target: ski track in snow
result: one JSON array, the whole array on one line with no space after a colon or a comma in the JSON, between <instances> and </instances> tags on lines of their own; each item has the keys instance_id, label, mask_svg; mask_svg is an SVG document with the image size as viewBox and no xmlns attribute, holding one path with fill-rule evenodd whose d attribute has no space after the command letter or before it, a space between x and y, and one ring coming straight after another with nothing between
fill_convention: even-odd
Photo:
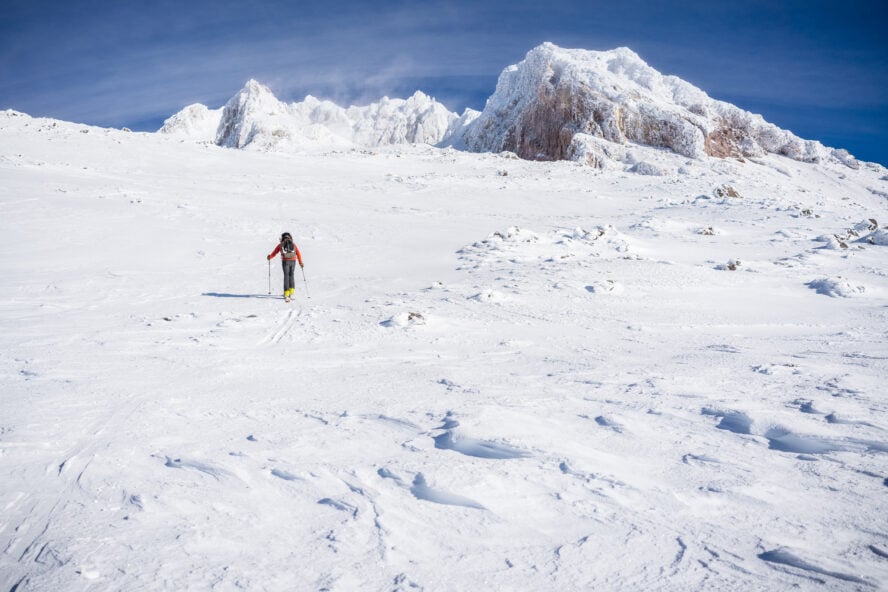
<instances>
[{"instance_id":1,"label":"ski track in snow","mask_svg":"<svg viewBox=\"0 0 888 592\"><path fill-rule=\"evenodd\" d=\"M0 430L0 590L82 589L427 590L511 589L706 590L764 589L875 590L888 584L888 427L884 383L888 370L888 248L847 237L867 219L888 220L885 201L867 188L884 186L883 172L804 164L769 155L765 167L728 161L698 162L651 150L643 158L677 174L659 178L420 147L279 157L61 124L38 133L0 113L0 130L9 154L0 163L4 233ZM307 282L291 304L268 296L266 255L283 229L293 232L306 260ZM112 246L145 240L155 244L150 257L134 259ZM62 262L36 235L70 236ZM743 199L713 199L713 187L736 184ZM273 289L280 284L280 267L272 266ZM817 238L840 235L847 247Z\"/></svg>"},{"instance_id":2,"label":"ski track in snow","mask_svg":"<svg viewBox=\"0 0 888 592\"><path fill-rule=\"evenodd\" d=\"M283 315L283 319L273 331L260 342L260 345L268 343L271 344L278 344L286 336L287 336L297 323L300 313L297 313L294 309L290 309Z\"/></svg>"}]
</instances>

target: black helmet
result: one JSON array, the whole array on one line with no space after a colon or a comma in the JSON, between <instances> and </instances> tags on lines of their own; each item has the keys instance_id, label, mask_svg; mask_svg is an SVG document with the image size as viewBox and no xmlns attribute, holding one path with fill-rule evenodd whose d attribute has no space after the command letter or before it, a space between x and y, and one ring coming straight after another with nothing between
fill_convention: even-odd
<instances>
[{"instance_id":1,"label":"black helmet","mask_svg":"<svg viewBox=\"0 0 888 592\"><path fill-rule=\"evenodd\" d=\"M282 242L285 238L289 238L292 239L292 237L290 233L288 232L284 232L281 236L281 240Z\"/></svg>"}]
</instances>

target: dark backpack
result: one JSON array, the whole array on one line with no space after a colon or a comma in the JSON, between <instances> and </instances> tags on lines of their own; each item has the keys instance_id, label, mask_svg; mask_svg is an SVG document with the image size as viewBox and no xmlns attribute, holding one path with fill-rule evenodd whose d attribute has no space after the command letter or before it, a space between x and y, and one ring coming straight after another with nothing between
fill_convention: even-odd
<instances>
[{"instance_id":1,"label":"dark backpack","mask_svg":"<svg viewBox=\"0 0 888 592\"><path fill-rule=\"evenodd\" d=\"M281 246L282 253L286 255L292 255L295 251L295 245L292 238L289 234L285 234L282 239Z\"/></svg>"}]
</instances>

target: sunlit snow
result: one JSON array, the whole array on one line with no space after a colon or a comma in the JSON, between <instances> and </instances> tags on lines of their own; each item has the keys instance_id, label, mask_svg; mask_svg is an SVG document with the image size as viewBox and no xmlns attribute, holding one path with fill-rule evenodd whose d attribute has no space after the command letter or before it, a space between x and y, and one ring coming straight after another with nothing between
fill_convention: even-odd
<instances>
[{"instance_id":1,"label":"sunlit snow","mask_svg":"<svg viewBox=\"0 0 888 592\"><path fill-rule=\"evenodd\" d=\"M619 148L633 157L601 170L573 162L532 162L497 153L478 154L421 145L303 148L281 153L230 149L172 134L128 133L48 120L0 111L0 203L2 207L0 315L0 588L11 590L874 590L888 584L888 271L886 169L869 163L853 169L835 158L811 164L768 153L753 160L694 158L629 143ZM306 262L292 304L283 302L279 260L265 261L283 230L292 233ZM630 170L639 161L657 169L657 176Z\"/></svg>"}]
</instances>

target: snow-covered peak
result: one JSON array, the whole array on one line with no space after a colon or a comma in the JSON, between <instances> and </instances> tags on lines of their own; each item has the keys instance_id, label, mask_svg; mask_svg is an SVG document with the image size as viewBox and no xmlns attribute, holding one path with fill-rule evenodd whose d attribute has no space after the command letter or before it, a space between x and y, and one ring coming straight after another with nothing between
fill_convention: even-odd
<instances>
[{"instance_id":1,"label":"snow-covered peak","mask_svg":"<svg viewBox=\"0 0 888 592\"><path fill-rule=\"evenodd\" d=\"M270 88L260 83L254 79L249 79L242 89L229 100L229 104L236 103L246 106L252 109L261 109L274 110L280 107L280 103Z\"/></svg>"},{"instance_id":2,"label":"snow-covered peak","mask_svg":"<svg viewBox=\"0 0 888 592\"><path fill-rule=\"evenodd\" d=\"M482 113L467 109L460 117L420 90L406 99L385 97L370 105L345 108L309 95L300 103L283 103L270 88L252 79L219 110L212 111L201 105L192 105L165 122L162 132L184 135L200 140L212 139L220 146L266 150L288 150L318 147L370 147L406 143L445 145L477 152L513 152L522 158L536 160L577 160L597 167L635 165L629 152L633 146L665 149L696 160L711 157L744 159L774 153L810 163L830 159L854 168L860 165L847 151L837 151L799 137L733 105L712 99L702 90L676 76L662 75L627 46L605 51L562 48L547 42L529 51L521 62L504 69Z\"/></svg>"},{"instance_id":3,"label":"snow-covered peak","mask_svg":"<svg viewBox=\"0 0 888 592\"><path fill-rule=\"evenodd\" d=\"M192 104L165 120L159 132L165 134L180 136L214 142L223 108L212 110L201 104Z\"/></svg>"},{"instance_id":4,"label":"snow-covered peak","mask_svg":"<svg viewBox=\"0 0 888 592\"><path fill-rule=\"evenodd\" d=\"M392 144L411 143L439 144L459 134L471 117L452 113L434 99L419 90L407 99L385 98L366 106L343 108L330 101L307 95L303 101L289 104L280 101L268 87L251 79L220 110L210 110L202 105L191 105L167 120L159 132L167 134L183 135L198 140L212 140L220 146L266 150L289 150L316 147L373 147Z\"/></svg>"},{"instance_id":5,"label":"snow-covered peak","mask_svg":"<svg viewBox=\"0 0 888 592\"><path fill-rule=\"evenodd\" d=\"M408 99L391 99L387 97L378 102L365 107L350 107L347 112L354 123L355 141L363 145L374 146L403 143L416 143L437 144L445 139L452 124L458 117L432 98L418 90Z\"/></svg>"},{"instance_id":6,"label":"snow-covered peak","mask_svg":"<svg viewBox=\"0 0 888 592\"><path fill-rule=\"evenodd\" d=\"M272 126L287 115L288 111L286 105L277 99L269 88L252 79L250 79L241 90L230 99L223 109L222 118L217 132L216 143L221 146L241 148L252 142L256 135L270 124Z\"/></svg>"},{"instance_id":7,"label":"snow-covered peak","mask_svg":"<svg viewBox=\"0 0 888 592\"><path fill-rule=\"evenodd\" d=\"M522 62L504 69L484 110L465 135L466 146L473 151L513 151L523 158L551 160L574 159L598 166L611 159L613 151L600 141L617 145L632 144L663 148L694 159L709 156L743 158L776 153L812 163L834 154L817 142L805 141L764 121L761 117L710 97L700 89L675 76L663 76L629 48L600 51L561 48L551 43L545 43L529 51Z\"/></svg>"}]
</instances>

